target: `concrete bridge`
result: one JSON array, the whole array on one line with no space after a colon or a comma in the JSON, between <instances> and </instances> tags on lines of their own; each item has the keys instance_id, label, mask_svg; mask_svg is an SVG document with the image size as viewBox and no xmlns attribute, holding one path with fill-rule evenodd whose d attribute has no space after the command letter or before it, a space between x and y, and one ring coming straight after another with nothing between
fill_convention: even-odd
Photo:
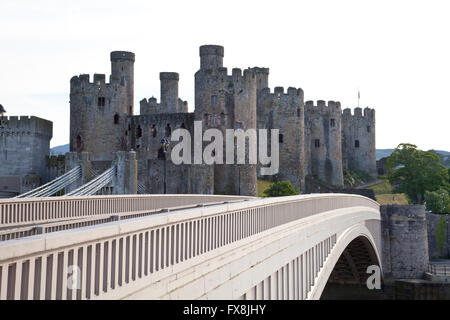
<instances>
[{"instance_id":1,"label":"concrete bridge","mask_svg":"<svg viewBox=\"0 0 450 320\"><path fill-rule=\"evenodd\" d=\"M380 218L379 205L370 199L356 195L342 194L317 194L274 198L261 198L209 195L172 195L64 197L0 200L0 283L0 299L259 299L317 299L332 295L333 286L353 285L365 288L368 265L380 265Z\"/></svg>"}]
</instances>

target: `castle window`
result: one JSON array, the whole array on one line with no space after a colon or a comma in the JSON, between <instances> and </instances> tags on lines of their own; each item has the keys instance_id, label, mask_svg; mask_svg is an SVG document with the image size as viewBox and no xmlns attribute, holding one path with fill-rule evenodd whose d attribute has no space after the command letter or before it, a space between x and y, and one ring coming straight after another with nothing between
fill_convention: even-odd
<instances>
[{"instance_id":1,"label":"castle window","mask_svg":"<svg viewBox=\"0 0 450 320\"><path fill-rule=\"evenodd\" d=\"M152 137L156 137L157 133L157 131L155 125L153 124L151 129L151 133Z\"/></svg>"},{"instance_id":2,"label":"castle window","mask_svg":"<svg viewBox=\"0 0 450 320\"><path fill-rule=\"evenodd\" d=\"M171 128L169 123L168 123L165 129L165 135L166 137L170 137L171 135Z\"/></svg>"},{"instance_id":3,"label":"castle window","mask_svg":"<svg viewBox=\"0 0 450 320\"><path fill-rule=\"evenodd\" d=\"M129 106L129 115L132 115L132 106Z\"/></svg>"},{"instance_id":4,"label":"castle window","mask_svg":"<svg viewBox=\"0 0 450 320\"><path fill-rule=\"evenodd\" d=\"M369 126L367 126L367 132L371 132L371 127Z\"/></svg>"},{"instance_id":5,"label":"castle window","mask_svg":"<svg viewBox=\"0 0 450 320\"><path fill-rule=\"evenodd\" d=\"M142 136L142 130L141 126L138 126L136 130L136 136L137 138L141 138Z\"/></svg>"},{"instance_id":6,"label":"castle window","mask_svg":"<svg viewBox=\"0 0 450 320\"><path fill-rule=\"evenodd\" d=\"M217 95L212 95L211 98L211 105L217 105L218 101Z\"/></svg>"},{"instance_id":7,"label":"castle window","mask_svg":"<svg viewBox=\"0 0 450 320\"><path fill-rule=\"evenodd\" d=\"M75 139L75 148L77 152L80 152L82 148L82 139L80 135L77 135Z\"/></svg>"},{"instance_id":8,"label":"castle window","mask_svg":"<svg viewBox=\"0 0 450 320\"><path fill-rule=\"evenodd\" d=\"M184 122L183 122L180 127L181 128L185 129L185 125Z\"/></svg>"},{"instance_id":9,"label":"castle window","mask_svg":"<svg viewBox=\"0 0 450 320\"><path fill-rule=\"evenodd\" d=\"M355 140L355 148L359 148L360 144L359 140Z\"/></svg>"},{"instance_id":10,"label":"castle window","mask_svg":"<svg viewBox=\"0 0 450 320\"><path fill-rule=\"evenodd\" d=\"M315 139L314 144L315 144L315 148L319 148L320 146L320 139Z\"/></svg>"},{"instance_id":11,"label":"castle window","mask_svg":"<svg viewBox=\"0 0 450 320\"><path fill-rule=\"evenodd\" d=\"M279 134L279 143L283 143L284 136L282 135L284 134Z\"/></svg>"},{"instance_id":12,"label":"castle window","mask_svg":"<svg viewBox=\"0 0 450 320\"><path fill-rule=\"evenodd\" d=\"M120 118L118 114L115 114L114 117L114 124L119 124L119 118Z\"/></svg>"},{"instance_id":13,"label":"castle window","mask_svg":"<svg viewBox=\"0 0 450 320\"><path fill-rule=\"evenodd\" d=\"M235 129L242 129L243 127L243 123L238 121L236 123Z\"/></svg>"},{"instance_id":14,"label":"castle window","mask_svg":"<svg viewBox=\"0 0 450 320\"><path fill-rule=\"evenodd\" d=\"M106 101L105 97L98 97L98 106L101 107L105 106Z\"/></svg>"},{"instance_id":15,"label":"castle window","mask_svg":"<svg viewBox=\"0 0 450 320\"><path fill-rule=\"evenodd\" d=\"M126 130L125 132L125 136L128 136L128 131Z\"/></svg>"},{"instance_id":16,"label":"castle window","mask_svg":"<svg viewBox=\"0 0 450 320\"><path fill-rule=\"evenodd\" d=\"M208 114L205 113L204 116L204 122L205 126L209 125L209 123L208 119L208 117L209 119Z\"/></svg>"},{"instance_id":17,"label":"castle window","mask_svg":"<svg viewBox=\"0 0 450 320\"><path fill-rule=\"evenodd\" d=\"M297 109L297 117L299 117L300 119L301 115L301 109Z\"/></svg>"},{"instance_id":18,"label":"castle window","mask_svg":"<svg viewBox=\"0 0 450 320\"><path fill-rule=\"evenodd\" d=\"M335 119L333 118L334 119L330 119L330 125L331 127L335 127L336 123Z\"/></svg>"}]
</instances>

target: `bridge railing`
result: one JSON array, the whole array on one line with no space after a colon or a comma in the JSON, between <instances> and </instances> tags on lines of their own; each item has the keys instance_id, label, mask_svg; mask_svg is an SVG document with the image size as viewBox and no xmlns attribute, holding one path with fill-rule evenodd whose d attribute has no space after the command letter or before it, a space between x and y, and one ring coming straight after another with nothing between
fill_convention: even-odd
<instances>
[{"instance_id":1,"label":"bridge railing","mask_svg":"<svg viewBox=\"0 0 450 320\"><path fill-rule=\"evenodd\" d=\"M365 207L379 210L379 205L370 199L355 195L330 194L259 199L159 214L125 221L108 223L98 226L29 237L19 240L0 243L0 299L86 299L119 298L131 292L139 280L146 282L151 277L156 281L158 277L170 275L175 265L187 263L195 257L289 222L319 213L331 210L350 207ZM66 276L75 272L82 276L73 282Z\"/></svg>"},{"instance_id":2,"label":"bridge railing","mask_svg":"<svg viewBox=\"0 0 450 320\"><path fill-rule=\"evenodd\" d=\"M244 199L249 199L249 197L210 195L121 195L119 196L100 196L78 197L61 197L10 199L0 199L0 228L7 227L36 224L53 221L106 214L154 209L202 203Z\"/></svg>"}]
</instances>

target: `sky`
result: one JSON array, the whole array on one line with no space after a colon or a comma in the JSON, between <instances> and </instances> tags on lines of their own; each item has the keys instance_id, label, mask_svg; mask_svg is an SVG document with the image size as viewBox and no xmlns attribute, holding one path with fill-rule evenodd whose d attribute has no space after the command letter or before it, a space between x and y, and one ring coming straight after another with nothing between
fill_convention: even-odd
<instances>
[{"instance_id":1,"label":"sky","mask_svg":"<svg viewBox=\"0 0 450 320\"><path fill-rule=\"evenodd\" d=\"M277 0L177 1L129 1L0 0L0 102L7 111L7 115L33 115L53 121L52 147L69 143L69 81L72 76L87 73L104 73L109 79L110 69L109 52L116 50L133 51L136 55L135 70L135 110L139 113L139 100L153 96L160 97L159 72L165 71L180 73L179 97L188 101L190 111L194 110L194 74L199 68L199 46L205 44L217 44L225 47L224 64L230 72L233 67L244 68L257 66L270 68L269 86L300 87L304 90L306 100L329 100L340 101L343 108L358 106L358 88L360 92L360 106L376 108L376 148L394 148L400 143L412 143L425 150L431 149L450 150L449 128L450 124L450 46L449 35L450 25L448 0L406 1L397 0L357 1L340 0L288 1Z\"/></svg>"}]
</instances>

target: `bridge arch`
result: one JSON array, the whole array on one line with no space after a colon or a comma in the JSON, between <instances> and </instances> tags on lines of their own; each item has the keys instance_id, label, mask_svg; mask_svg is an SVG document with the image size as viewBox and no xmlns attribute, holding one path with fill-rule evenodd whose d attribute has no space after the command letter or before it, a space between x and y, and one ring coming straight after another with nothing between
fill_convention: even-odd
<instances>
[{"instance_id":1,"label":"bridge arch","mask_svg":"<svg viewBox=\"0 0 450 320\"><path fill-rule=\"evenodd\" d=\"M350 228L343 233L327 259L324 267L318 277L316 286L314 286L311 292L310 299L327 299L336 298L343 299L348 298L361 299L361 293L367 297L376 296L368 294L369 290L366 285L367 278L371 275L367 273L367 268L372 265L376 265L381 269L381 262L376 239L372 236L373 231L369 230L366 226L360 224ZM345 290L348 286L352 287L352 290Z\"/></svg>"}]
</instances>

